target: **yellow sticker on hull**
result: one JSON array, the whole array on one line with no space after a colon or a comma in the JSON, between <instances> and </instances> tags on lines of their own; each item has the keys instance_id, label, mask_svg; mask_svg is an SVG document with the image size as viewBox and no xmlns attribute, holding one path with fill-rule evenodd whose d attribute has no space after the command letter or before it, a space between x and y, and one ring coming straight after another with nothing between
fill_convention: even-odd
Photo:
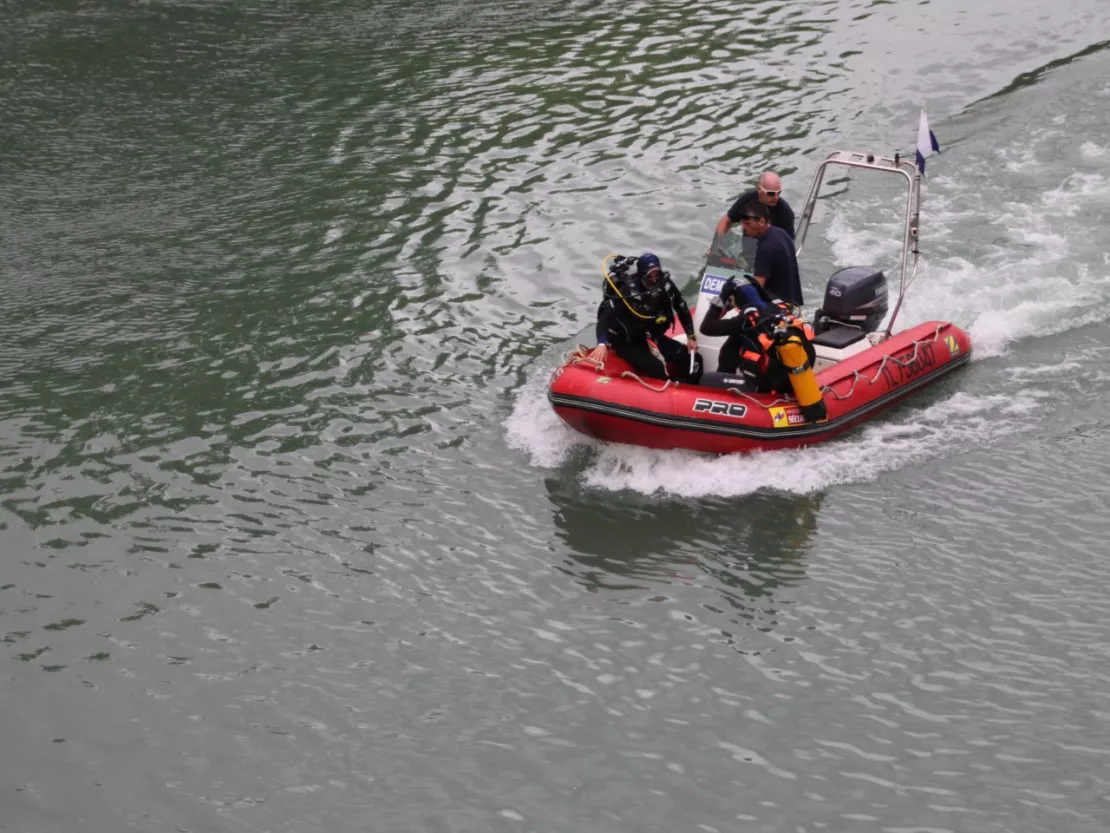
<instances>
[{"instance_id":1,"label":"yellow sticker on hull","mask_svg":"<svg viewBox=\"0 0 1110 833\"><path fill-rule=\"evenodd\" d=\"M786 428L791 426L804 424L806 421L801 412L793 408L781 407L772 407L768 409L772 420L772 424L774 428Z\"/></svg>"},{"instance_id":2,"label":"yellow sticker on hull","mask_svg":"<svg viewBox=\"0 0 1110 833\"><path fill-rule=\"evenodd\" d=\"M960 348L956 338L952 334L945 337L945 343L951 355L954 356L959 354Z\"/></svg>"}]
</instances>

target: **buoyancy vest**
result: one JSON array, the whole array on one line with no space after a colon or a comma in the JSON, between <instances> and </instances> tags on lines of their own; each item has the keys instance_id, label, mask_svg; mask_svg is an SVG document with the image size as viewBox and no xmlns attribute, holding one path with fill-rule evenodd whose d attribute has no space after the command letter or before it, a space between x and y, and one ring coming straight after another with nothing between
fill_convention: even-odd
<instances>
[{"instance_id":1,"label":"buoyancy vest","mask_svg":"<svg viewBox=\"0 0 1110 833\"><path fill-rule=\"evenodd\" d=\"M764 302L764 307L749 306L739 313L746 318L749 332L740 351L739 370L755 384L758 390L787 393L791 391L787 372L779 360L775 348L775 329L784 326L801 336L810 365L815 361L816 351L812 344L815 334L811 326L798 316L793 306L783 300L771 297L752 280Z\"/></svg>"}]
</instances>

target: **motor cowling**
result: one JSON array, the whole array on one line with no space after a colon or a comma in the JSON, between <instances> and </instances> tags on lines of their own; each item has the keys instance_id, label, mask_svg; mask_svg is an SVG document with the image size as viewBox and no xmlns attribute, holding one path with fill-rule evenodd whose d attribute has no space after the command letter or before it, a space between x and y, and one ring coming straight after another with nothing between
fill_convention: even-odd
<instances>
[{"instance_id":1,"label":"motor cowling","mask_svg":"<svg viewBox=\"0 0 1110 833\"><path fill-rule=\"evenodd\" d=\"M888 297L887 282L883 272L869 267L855 266L839 270L829 278L822 305L815 315L813 326L815 333L819 334L838 326L847 326L868 333L876 331L888 311Z\"/></svg>"}]
</instances>

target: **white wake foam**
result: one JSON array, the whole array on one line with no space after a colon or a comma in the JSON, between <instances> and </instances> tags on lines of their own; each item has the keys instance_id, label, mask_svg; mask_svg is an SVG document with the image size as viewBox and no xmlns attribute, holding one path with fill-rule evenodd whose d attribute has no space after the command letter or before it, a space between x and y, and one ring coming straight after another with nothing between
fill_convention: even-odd
<instances>
[{"instance_id":1,"label":"white wake foam","mask_svg":"<svg viewBox=\"0 0 1110 833\"><path fill-rule=\"evenodd\" d=\"M593 441L569 428L555 413L547 398L547 388L550 375L555 368L554 363L551 367L540 369L519 391L512 411L505 422L506 440L510 447L527 452L534 465L545 468L553 468L562 464L576 446L592 444Z\"/></svg>"},{"instance_id":2,"label":"white wake foam","mask_svg":"<svg viewBox=\"0 0 1110 833\"><path fill-rule=\"evenodd\" d=\"M1110 177L1097 171L1077 171L1058 177L1060 142L1068 142L1081 158L1099 161L1102 149L1091 142L1067 138L1059 126L1041 129L1035 136L1007 148L990 150L991 160L938 157L923 190L921 257L917 276L907 292L895 329L933 319L951 320L971 334L974 361L1005 355L1016 342L1053 335L1110 318L1110 273L1105 252L1091 244L1089 230L1110 204ZM901 201L856 184L838 199L824 238L838 264L867 263L883 266L891 280L892 302L897 289ZM997 158L1012 177L974 171L997 171Z\"/></svg>"},{"instance_id":3,"label":"white wake foam","mask_svg":"<svg viewBox=\"0 0 1110 833\"><path fill-rule=\"evenodd\" d=\"M873 482L883 473L948 457L991 443L1031 425L1047 394L1030 387L1014 395L976 395L963 390L924 408L907 407L895 417L886 416L829 443L801 449L718 456L682 451L661 451L593 441L571 430L556 416L546 398L547 371L536 375L521 389L506 426L509 445L527 452L536 467L555 468L564 464L574 447L590 446L593 454L580 476L584 487L610 491L624 490L675 497L740 496L764 490L807 495L839 484Z\"/></svg>"}]
</instances>

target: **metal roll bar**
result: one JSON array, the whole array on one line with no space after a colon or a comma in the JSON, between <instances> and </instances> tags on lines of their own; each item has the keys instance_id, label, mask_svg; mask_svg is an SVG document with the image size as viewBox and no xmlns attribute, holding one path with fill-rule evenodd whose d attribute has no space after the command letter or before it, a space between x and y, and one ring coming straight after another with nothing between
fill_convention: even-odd
<instances>
[{"instance_id":1,"label":"metal roll bar","mask_svg":"<svg viewBox=\"0 0 1110 833\"><path fill-rule=\"evenodd\" d=\"M869 152L835 151L822 162L815 173L811 187L801 212L796 235L796 252L800 254L810 225L827 168L832 164L893 174L904 177L908 188L898 296L884 336L889 337L901 305L906 288L916 275L919 256L918 240L919 236L920 196L921 173L913 162L896 153L893 157L877 156ZM913 256L912 270L906 278L911 252Z\"/></svg>"}]
</instances>

